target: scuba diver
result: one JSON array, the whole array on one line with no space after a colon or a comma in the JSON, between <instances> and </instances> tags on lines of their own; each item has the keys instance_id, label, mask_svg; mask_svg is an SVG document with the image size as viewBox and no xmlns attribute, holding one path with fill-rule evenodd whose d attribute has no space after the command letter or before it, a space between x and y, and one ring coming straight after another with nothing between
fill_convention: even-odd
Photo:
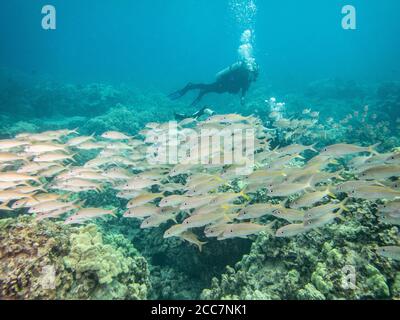
<instances>
[{"instance_id":1,"label":"scuba diver","mask_svg":"<svg viewBox=\"0 0 400 320\"><path fill-rule=\"evenodd\" d=\"M209 84L202 84L204 83L197 84L189 83L184 88L173 93L168 96L171 100L176 100L184 96L188 92L194 90L199 90L199 93L196 99L190 104L193 106L200 102L203 96L209 93L219 93L217 94L225 93L238 94L241 90L241 103L244 104L244 99L247 92L250 87L251 83L257 80L259 73L259 66L255 63L250 65L244 61L238 61L229 67L223 70L216 75L216 81ZM207 108L205 107L189 117L199 118Z\"/></svg>"}]
</instances>

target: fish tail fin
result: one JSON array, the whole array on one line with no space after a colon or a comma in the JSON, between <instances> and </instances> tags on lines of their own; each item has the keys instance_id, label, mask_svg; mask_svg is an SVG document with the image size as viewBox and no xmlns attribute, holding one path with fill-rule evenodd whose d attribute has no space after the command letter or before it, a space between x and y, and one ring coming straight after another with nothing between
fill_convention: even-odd
<instances>
[{"instance_id":1,"label":"fish tail fin","mask_svg":"<svg viewBox=\"0 0 400 320\"><path fill-rule=\"evenodd\" d=\"M95 138L96 132L94 132L90 135L90 139L88 140L93 140L91 141L96 140Z\"/></svg>"},{"instance_id":2,"label":"fish tail fin","mask_svg":"<svg viewBox=\"0 0 400 320\"><path fill-rule=\"evenodd\" d=\"M350 198L348 198L344 199L340 204L340 207L343 213L343 211L349 212L350 210L345 206L347 202L349 199Z\"/></svg>"},{"instance_id":3,"label":"fish tail fin","mask_svg":"<svg viewBox=\"0 0 400 320\"><path fill-rule=\"evenodd\" d=\"M70 131L70 135L71 134L75 133L73 134L79 134L78 129L79 131L79 127L76 128Z\"/></svg>"},{"instance_id":4,"label":"fish tail fin","mask_svg":"<svg viewBox=\"0 0 400 320\"><path fill-rule=\"evenodd\" d=\"M250 201L251 200L250 196L248 196L245 192L246 187L242 190L241 190L239 194L241 194L239 195L246 199L246 201Z\"/></svg>"},{"instance_id":5,"label":"fish tail fin","mask_svg":"<svg viewBox=\"0 0 400 320\"><path fill-rule=\"evenodd\" d=\"M44 185L42 185L38 187L37 191L40 191L44 193L48 193L48 192L45 188L44 190Z\"/></svg>"},{"instance_id":6,"label":"fish tail fin","mask_svg":"<svg viewBox=\"0 0 400 320\"><path fill-rule=\"evenodd\" d=\"M113 209L113 211L112 209L110 215L115 218L117 218L118 217L116 213L117 209Z\"/></svg>"},{"instance_id":7,"label":"fish tail fin","mask_svg":"<svg viewBox=\"0 0 400 320\"><path fill-rule=\"evenodd\" d=\"M266 225L265 226L265 231L270 234L273 235L274 235L273 227L274 227L276 220L273 220L273 221L269 223Z\"/></svg>"},{"instance_id":8,"label":"fish tail fin","mask_svg":"<svg viewBox=\"0 0 400 320\"><path fill-rule=\"evenodd\" d=\"M68 199L71 195L71 193L69 192L65 194L61 196L60 195L60 199L64 200Z\"/></svg>"},{"instance_id":9,"label":"fish tail fin","mask_svg":"<svg viewBox=\"0 0 400 320\"><path fill-rule=\"evenodd\" d=\"M305 188L306 189L308 189L315 190L315 186L313 182L314 178L314 175L312 175L308 180L306 183Z\"/></svg>"},{"instance_id":10,"label":"fish tail fin","mask_svg":"<svg viewBox=\"0 0 400 320\"><path fill-rule=\"evenodd\" d=\"M34 197L35 195L35 193L30 193L32 194L28 194L24 196L29 199L35 201L39 201Z\"/></svg>"},{"instance_id":11,"label":"fish tail fin","mask_svg":"<svg viewBox=\"0 0 400 320\"><path fill-rule=\"evenodd\" d=\"M285 199L285 200L280 201L278 205L279 207L284 208L285 208L286 205L289 201L289 199Z\"/></svg>"},{"instance_id":12,"label":"fish tail fin","mask_svg":"<svg viewBox=\"0 0 400 320\"><path fill-rule=\"evenodd\" d=\"M22 156L21 159L25 164L28 164L32 161L30 161L28 156Z\"/></svg>"},{"instance_id":13,"label":"fish tail fin","mask_svg":"<svg viewBox=\"0 0 400 320\"><path fill-rule=\"evenodd\" d=\"M157 195L158 195L158 198L164 198L165 197L164 193L167 191L163 191L161 188L162 188L162 184L160 187L160 191Z\"/></svg>"},{"instance_id":14,"label":"fish tail fin","mask_svg":"<svg viewBox=\"0 0 400 320\"><path fill-rule=\"evenodd\" d=\"M218 176L214 178L217 180L215 181L222 182L220 183L225 182L226 182L226 180Z\"/></svg>"},{"instance_id":15,"label":"fish tail fin","mask_svg":"<svg viewBox=\"0 0 400 320\"><path fill-rule=\"evenodd\" d=\"M225 184L224 182L224 186L232 188L233 187L230 183L226 182Z\"/></svg>"},{"instance_id":16,"label":"fish tail fin","mask_svg":"<svg viewBox=\"0 0 400 320\"><path fill-rule=\"evenodd\" d=\"M279 154L278 150L280 149L280 145L277 145L272 151L271 149L271 153L274 153Z\"/></svg>"},{"instance_id":17,"label":"fish tail fin","mask_svg":"<svg viewBox=\"0 0 400 320\"><path fill-rule=\"evenodd\" d=\"M31 179L39 184L42 184L41 180L40 182L40 177L31 177Z\"/></svg>"},{"instance_id":18,"label":"fish tail fin","mask_svg":"<svg viewBox=\"0 0 400 320\"><path fill-rule=\"evenodd\" d=\"M306 159L298 153L296 155L295 153L295 158L296 158L304 160Z\"/></svg>"},{"instance_id":19,"label":"fish tail fin","mask_svg":"<svg viewBox=\"0 0 400 320\"><path fill-rule=\"evenodd\" d=\"M335 214L336 218L340 219L343 223L345 220L346 219L342 216L343 210L344 212L343 208L339 208L341 209Z\"/></svg>"},{"instance_id":20,"label":"fish tail fin","mask_svg":"<svg viewBox=\"0 0 400 320\"><path fill-rule=\"evenodd\" d=\"M331 197L331 198L336 199L336 195L331 191L331 187L329 185L326 190L326 194Z\"/></svg>"},{"instance_id":21,"label":"fish tail fin","mask_svg":"<svg viewBox=\"0 0 400 320\"><path fill-rule=\"evenodd\" d=\"M318 152L315 148L315 146L319 143L316 143L312 144L310 147L309 145L309 150L313 151L314 152L318 153Z\"/></svg>"},{"instance_id":22,"label":"fish tail fin","mask_svg":"<svg viewBox=\"0 0 400 320\"><path fill-rule=\"evenodd\" d=\"M80 201L79 199L75 201L74 202L74 203L78 209L83 209L84 204L85 206L86 200L87 199Z\"/></svg>"},{"instance_id":23,"label":"fish tail fin","mask_svg":"<svg viewBox=\"0 0 400 320\"><path fill-rule=\"evenodd\" d=\"M76 153L73 154L67 157L68 159L75 163L76 163L77 160L73 158L78 154Z\"/></svg>"},{"instance_id":24,"label":"fish tail fin","mask_svg":"<svg viewBox=\"0 0 400 320\"><path fill-rule=\"evenodd\" d=\"M341 176L341 173L344 171L342 170L338 172L335 176L336 179L343 181L347 180Z\"/></svg>"},{"instance_id":25,"label":"fish tail fin","mask_svg":"<svg viewBox=\"0 0 400 320\"><path fill-rule=\"evenodd\" d=\"M248 116L243 117L246 119L250 119L255 117L255 114L251 114Z\"/></svg>"},{"instance_id":26,"label":"fish tail fin","mask_svg":"<svg viewBox=\"0 0 400 320\"><path fill-rule=\"evenodd\" d=\"M174 212L176 213L173 213L171 220L175 222L177 224L178 224L177 219L178 214L179 216L179 212Z\"/></svg>"},{"instance_id":27,"label":"fish tail fin","mask_svg":"<svg viewBox=\"0 0 400 320\"><path fill-rule=\"evenodd\" d=\"M203 245L207 244L207 242L198 242L197 246L198 246L200 252L202 252Z\"/></svg>"},{"instance_id":28,"label":"fish tail fin","mask_svg":"<svg viewBox=\"0 0 400 320\"><path fill-rule=\"evenodd\" d=\"M377 143L373 145L368 147L368 151L373 154L375 155L379 155L379 154L375 149L382 143L378 142L380 143Z\"/></svg>"},{"instance_id":29,"label":"fish tail fin","mask_svg":"<svg viewBox=\"0 0 400 320\"><path fill-rule=\"evenodd\" d=\"M225 219L231 222L238 216L238 212L237 214L225 214L224 217Z\"/></svg>"}]
</instances>

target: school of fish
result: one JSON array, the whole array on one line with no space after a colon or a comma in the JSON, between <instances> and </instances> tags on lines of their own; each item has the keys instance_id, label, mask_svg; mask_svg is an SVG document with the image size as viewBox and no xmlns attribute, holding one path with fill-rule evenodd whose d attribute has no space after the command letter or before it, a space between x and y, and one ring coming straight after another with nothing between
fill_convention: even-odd
<instances>
[{"instance_id":1,"label":"school of fish","mask_svg":"<svg viewBox=\"0 0 400 320\"><path fill-rule=\"evenodd\" d=\"M269 133L272 129L265 128L261 120L254 116L247 117L237 114L213 115L206 120L186 119L177 124L174 140L170 136L171 123L149 123L134 137L115 131L106 132L97 137L79 135L78 130L61 130L19 134L15 138L0 140L0 210L13 211L35 215L35 219L62 219L67 224L81 224L105 216L117 217L117 211L85 206L83 192L92 191L100 193L108 186L116 190L118 197L127 200L125 219L140 219L142 229L159 227L172 220L174 224L164 232L164 238L177 237L197 246L201 251L206 242L200 238L215 238L219 240L248 237L265 231L277 237L293 237L341 220L343 213L350 210L345 205L350 198L378 201L378 211L380 222L400 226L400 193L397 179L400 175L400 152L377 153L376 145L367 147L343 143L321 147L296 144L277 147ZM252 153L246 147L251 137L244 135L238 140L226 141L216 149L203 143L203 130L214 133L226 130L233 132L254 132ZM379 247L377 252L384 257L400 260L400 246ZM170 163L164 160L172 149L185 151L179 161ZM263 204L255 202L257 192L266 192L269 200ZM281 128L292 124L294 120L278 119L273 126ZM243 156L230 162L226 155L238 149ZM82 163L79 159L85 153L92 155L91 160ZM275 229L276 220L287 221L285 226ZM201 229L205 237L199 237L194 229ZM250 165L251 171L238 171ZM352 176L351 180L342 178L344 174Z\"/></svg>"}]
</instances>

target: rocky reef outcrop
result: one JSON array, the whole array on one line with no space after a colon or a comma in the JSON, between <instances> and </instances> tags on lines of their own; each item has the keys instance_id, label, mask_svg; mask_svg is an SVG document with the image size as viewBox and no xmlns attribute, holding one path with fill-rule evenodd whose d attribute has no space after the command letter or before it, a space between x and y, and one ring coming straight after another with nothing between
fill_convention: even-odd
<instances>
[{"instance_id":1,"label":"rocky reef outcrop","mask_svg":"<svg viewBox=\"0 0 400 320\"><path fill-rule=\"evenodd\" d=\"M20 217L16 219L6 219L0 220L0 299L146 299L149 288L149 275L147 263L130 242L120 235L108 235L103 237L96 226L92 224L78 228L69 227L62 224L49 221L37 223L29 217Z\"/></svg>"},{"instance_id":2,"label":"rocky reef outcrop","mask_svg":"<svg viewBox=\"0 0 400 320\"><path fill-rule=\"evenodd\" d=\"M320 299L387 299L400 297L399 286L400 273L399 262L381 257L376 252L377 245L398 245L398 227L384 225L378 222L375 214L376 209L367 201L359 201L348 204L351 213L346 216L343 222L332 224L318 231L314 231L288 239L278 239L268 234L260 234L255 240L249 253L233 266L228 266L222 275L213 279L210 288L203 290L201 297L205 299Z\"/></svg>"}]
</instances>

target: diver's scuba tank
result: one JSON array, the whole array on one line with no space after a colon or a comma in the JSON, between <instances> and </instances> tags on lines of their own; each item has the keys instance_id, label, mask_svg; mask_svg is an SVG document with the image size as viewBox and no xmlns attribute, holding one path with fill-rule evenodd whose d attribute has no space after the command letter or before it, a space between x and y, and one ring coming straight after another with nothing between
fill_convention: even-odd
<instances>
[{"instance_id":1,"label":"diver's scuba tank","mask_svg":"<svg viewBox=\"0 0 400 320\"><path fill-rule=\"evenodd\" d=\"M221 71L216 74L216 77L217 81L228 74L235 70L242 68L243 64L243 62L241 61L239 61Z\"/></svg>"}]
</instances>

